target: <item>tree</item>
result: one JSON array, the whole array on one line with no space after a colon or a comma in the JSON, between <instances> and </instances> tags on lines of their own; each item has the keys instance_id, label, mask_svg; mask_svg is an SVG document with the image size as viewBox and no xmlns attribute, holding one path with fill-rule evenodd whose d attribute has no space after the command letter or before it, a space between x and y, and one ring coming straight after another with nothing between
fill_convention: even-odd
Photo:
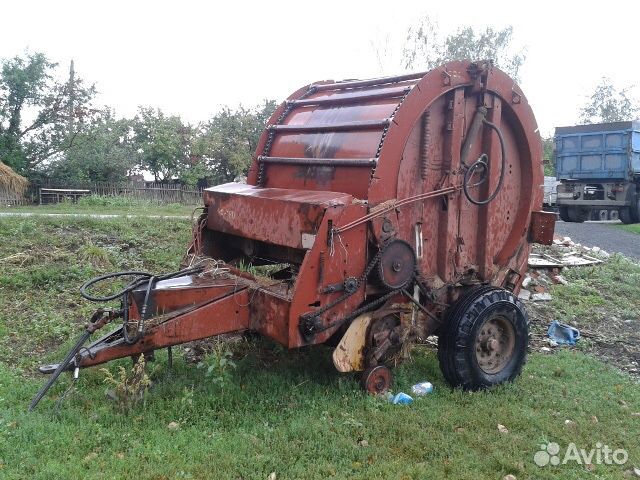
<instances>
[{"instance_id":1,"label":"tree","mask_svg":"<svg viewBox=\"0 0 640 480\"><path fill-rule=\"evenodd\" d=\"M53 77L57 64L49 61L43 53L27 53L1 62L0 79L0 157L18 172L29 174L72 146L75 136L74 126L83 121L95 112L90 108L90 103L95 94L94 86L87 87L73 72L68 81L60 82Z\"/></svg>"},{"instance_id":2,"label":"tree","mask_svg":"<svg viewBox=\"0 0 640 480\"><path fill-rule=\"evenodd\" d=\"M585 124L598 123L605 123L631 120L635 119L640 111L640 107L629 95L629 88L621 89L617 89L611 82L609 78L603 77L597 86L587 102L580 110L580 121Z\"/></svg>"},{"instance_id":3,"label":"tree","mask_svg":"<svg viewBox=\"0 0 640 480\"><path fill-rule=\"evenodd\" d=\"M98 117L76 134L73 145L66 151L65 155L53 162L47 170L49 177L56 180L71 183L93 182L97 181L110 182L117 182L126 180L129 175L137 170L137 154L133 139L132 121L127 119L115 119L113 112L109 109L105 109Z\"/></svg>"},{"instance_id":4,"label":"tree","mask_svg":"<svg viewBox=\"0 0 640 480\"><path fill-rule=\"evenodd\" d=\"M179 175L182 164L188 161L190 157L194 134L194 129L189 125L184 123L179 116L167 116L159 109L154 109L150 107L140 107L132 123L133 131L133 141L135 145L139 168L147 170L153 174L156 181L169 180Z\"/></svg>"},{"instance_id":5,"label":"tree","mask_svg":"<svg viewBox=\"0 0 640 480\"><path fill-rule=\"evenodd\" d=\"M265 100L262 104L253 108L245 108L241 106L236 110L226 107L212 117L212 119L201 127L201 132L194 147L194 152L205 164L209 173L210 180L214 183L221 183L234 180L236 177L246 175L253 154L256 150L260 135L266 122L277 106L274 100Z\"/></svg>"},{"instance_id":6,"label":"tree","mask_svg":"<svg viewBox=\"0 0 640 480\"><path fill-rule=\"evenodd\" d=\"M549 137L547 138L542 138L543 154L544 176L556 176L555 165L553 155L555 147L554 137Z\"/></svg>"},{"instance_id":7,"label":"tree","mask_svg":"<svg viewBox=\"0 0 640 480\"><path fill-rule=\"evenodd\" d=\"M494 64L506 72L514 79L518 80L519 71L525 59L525 54L524 50L515 51L512 46L513 27L509 26L498 30L489 27L479 32L469 25L458 29L456 33L444 36L440 33L438 25L427 16L414 25L408 29L405 44L402 55L404 68L415 69L421 68L430 69L452 60L492 60Z\"/></svg>"}]
</instances>

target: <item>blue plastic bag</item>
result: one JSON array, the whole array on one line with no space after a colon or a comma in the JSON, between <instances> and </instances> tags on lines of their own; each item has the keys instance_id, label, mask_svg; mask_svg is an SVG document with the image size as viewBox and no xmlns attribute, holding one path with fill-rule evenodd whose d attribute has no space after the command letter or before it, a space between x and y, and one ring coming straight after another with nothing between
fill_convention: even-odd
<instances>
[{"instance_id":1,"label":"blue plastic bag","mask_svg":"<svg viewBox=\"0 0 640 480\"><path fill-rule=\"evenodd\" d=\"M560 323L555 320L553 320L548 329L548 336L554 341L559 344L571 345L575 345L580 338L580 334L579 330L575 328L565 324Z\"/></svg>"}]
</instances>

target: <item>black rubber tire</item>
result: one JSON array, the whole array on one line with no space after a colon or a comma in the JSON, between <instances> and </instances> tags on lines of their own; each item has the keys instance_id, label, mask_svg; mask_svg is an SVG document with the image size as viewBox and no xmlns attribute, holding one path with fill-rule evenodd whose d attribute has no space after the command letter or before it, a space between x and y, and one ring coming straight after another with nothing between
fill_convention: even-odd
<instances>
[{"instance_id":1,"label":"black rubber tire","mask_svg":"<svg viewBox=\"0 0 640 480\"><path fill-rule=\"evenodd\" d=\"M568 207L564 206L560 206L562 207L559 207L559 215L560 219L564 222L570 222L572 221L569 216L568 211Z\"/></svg>"},{"instance_id":2,"label":"black rubber tire","mask_svg":"<svg viewBox=\"0 0 640 480\"><path fill-rule=\"evenodd\" d=\"M570 222L577 223L583 223L589 217L590 211L585 211L579 207L568 207L568 215Z\"/></svg>"},{"instance_id":3,"label":"black rubber tire","mask_svg":"<svg viewBox=\"0 0 640 480\"><path fill-rule=\"evenodd\" d=\"M471 290L452 306L447 316L447 322L438 340L438 357L441 370L448 383L455 388L460 387L465 390L478 390L514 380L520 373L525 362L528 344L528 317L523 305L513 293L501 288L484 286ZM494 374L488 374L478 366L474 345L479 330L486 320L496 313L507 319L513 327L515 337L513 354L504 367Z\"/></svg>"},{"instance_id":4,"label":"black rubber tire","mask_svg":"<svg viewBox=\"0 0 640 480\"><path fill-rule=\"evenodd\" d=\"M630 207L619 208L619 217L621 221L625 224L631 224L636 223L636 219L634 213L631 209Z\"/></svg>"}]
</instances>

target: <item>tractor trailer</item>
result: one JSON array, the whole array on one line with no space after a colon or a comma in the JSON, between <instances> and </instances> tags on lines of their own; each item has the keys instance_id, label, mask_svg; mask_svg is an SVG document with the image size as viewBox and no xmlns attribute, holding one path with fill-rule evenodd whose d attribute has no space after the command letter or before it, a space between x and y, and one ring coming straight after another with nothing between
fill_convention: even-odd
<instances>
[{"instance_id":1,"label":"tractor trailer","mask_svg":"<svg viewBox=\"0 0 640 480\"><path fill-rule=\"evenodd\" d=\"M618 218L627 224L640 222L640 121L621 122L583 125L555 128L555 155L556 175L560 183L557 188L557 197L556 201L560 217L564 222L583 222L591 218L592 214L597 212L597 219L613 219Z\"/></svg>"}]
</instances>

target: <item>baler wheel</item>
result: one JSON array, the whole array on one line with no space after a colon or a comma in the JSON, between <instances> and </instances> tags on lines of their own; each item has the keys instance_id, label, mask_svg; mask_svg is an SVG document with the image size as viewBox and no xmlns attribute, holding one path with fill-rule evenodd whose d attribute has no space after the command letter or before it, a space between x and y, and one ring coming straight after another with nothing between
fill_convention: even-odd
<instances>
[{"instance_id":1,"label":"baler wheel","mask_svg":"<svg viewBox=\"0 0 640 480\"><path fill-rule=\"evenodd\" d=\"M392 382L392 374L390 369L383 365L370 367L363 371L361 378L361 385L364 390L371 394L375 395L382 394L389 390Z\"/></svg>"},{"instance_id":2,"label":"baler wheel","mask_svg":"<svg viewBox=\"0 0 640 480\"><path fill-rule=\"evenodd\" d=\"M446 380L452 387L461 387L466 390L476 390L514 380L520 373L525 361L528 342L528 318L523 306L512 292L497 287L479 287L469 292L454 305L448 316L448 321L438 340L438 357L441 369Z\"/></svg>"},{"instance_id":3,"label":"baler wheel","mask_svg":"<svg viewBox=\"0 0 640 480\"><path fill-rule=\"evenodd\" d=\"M560 208L559 206L559 213L560 219L564 222L571 222L571 220L568 213L569 207L565 206L561 206Z\"/></svg>"}]
</instances>

